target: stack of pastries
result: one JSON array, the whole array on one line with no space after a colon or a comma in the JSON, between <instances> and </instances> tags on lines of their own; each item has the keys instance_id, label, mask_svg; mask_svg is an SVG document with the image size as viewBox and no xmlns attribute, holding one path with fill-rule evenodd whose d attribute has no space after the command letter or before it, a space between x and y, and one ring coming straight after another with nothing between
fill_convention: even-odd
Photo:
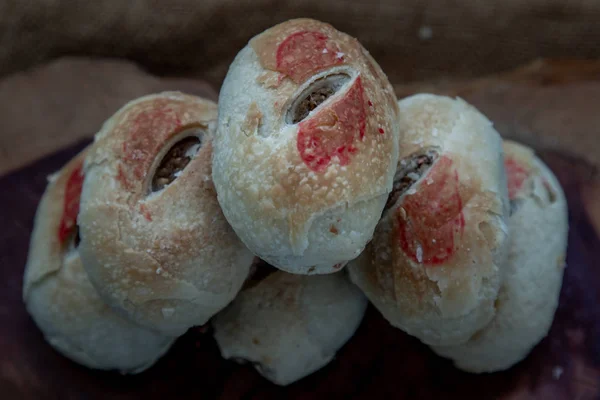
<instances>
[{"instance_id":1,"label":"stack of pastries","mask_svg":"<svg viewBox=\"0 0 600 400\"><path fill-rule=\"evenodd\" d=\"M523 359L548 332L557 306L566 254L567 208L564 193L552 172L525 146L501 139L490 121L475 108L460 99L421 94L398 101L384 72L357 40L320 21L301 19L281 23L252 38L233 61L220 92L219 104L175 91L140 97L123 106L100 127L92 144L51 177L37 210L24 279L23 296L27 309L49 343L60 353L87 367L135 374L153 365L188 328L211 323L222 357L252 364L260 374L278 385L288 385L325 366L358 329L369 302L395 327L415 337L465 371L478 373L505 370Z\"/></svg>"}]
</instances>

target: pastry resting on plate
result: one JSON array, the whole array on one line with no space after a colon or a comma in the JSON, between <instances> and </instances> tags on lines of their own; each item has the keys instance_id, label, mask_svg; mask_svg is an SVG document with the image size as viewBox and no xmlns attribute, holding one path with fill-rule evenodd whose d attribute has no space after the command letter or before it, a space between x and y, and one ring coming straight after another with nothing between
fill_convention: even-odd
<instances>
[{"instance_id":1,"label":"pastry resting on plate","mask_svg":"<svg viewBox=\"0 0 600 400\"><path fill-rule=\"evenodd\" d=\"M227 219L241 239L255 254L279 269L297 274L324 274L336 272L350 260L358 256L370 239L392 187L398 154L398 108L393 90L385 74L357 40L324 23L308 19L296 19L277 25L256 36L239 53L231 65L220 92L218 125L213 160L213 176L220 204Z\"/></svg>"},{"instance_id":2,"label":"pastry resting on plate","mask_svg":"<svg viewBox=\"0 0 600 400\"><path fill-rule=\"evenodd\" d=\"M240 293L233 303L213 319L214 335L223 357L244 362L251 362L259 373L276 384L285 385L292 383L323 367L330 362L336 353L352 336L362 320L368 301L356 286L352 284L344 273L315 276L298 275L277 271L254 283Z\"/></svg>"},{"instance_id":3,"label":"pastry resting on plate","mask_svg":"<svg viewBox=\"0 0 600 400\"><path fill-rule=\"evenodd\" d=\"M476 109L462 100L424 94L400 100L400 157L392 191L382 218L368 247L349 267L352 280L363 290L369 299L390 323L430 345L454 345L463 343L492 320L495 314L494 304L502 279L507 246L509 205L503 161L502 141L489 120Z\"/></svg>"},{"instance_id":4,"label":"pastry resting on plate","mask_svg":"<svg viewBox=\"0 0 600 400\"><path fill-rule=\"evenodd\" d=\"M433 350L440 355L453 359L458 368L472 372L493 372L507 369L526 357L535 345L547 335L557 309L565 262L567 246L568 222L567 204L562 188L554 175L541 160L537 158L531 149L511 141L504 141L505 163L512 214L509 221L510 235L508 257L504 268L505 278L495 303L496 314L493 320L483 329L475 333L467 343L459 346L446 347L434 346Z\"/></svg>"},{"instance_id":5,"label":"pastry resting on plate","mask_svg":"<svg viewBox=\"0 0 600 400\"><path fill-rule=\"evenodd\" d=\"M106 302L136 323L170 336L180 336L191 326L204 324L235 297L248 275L253 255L236 236L221 212L211 178L212 130L216 122L217 105L211 101L176 92L167 92L142 97L128 103L104 123L85 162L85 173L79 218L81 238L80 253L91 281Z\"/></svg>"},{"instance_id":6,"label":"pastry resting on plate","mask_svg":"<svg viewBox=\"0 0 600 400\"><path fill-rule=\"evenodd\" d=\"M90 368L110 370L119 370L124 373L137 373L149 367L169 349L174 339L141 327L125 319L105 305L90 282L82 265L78 247L79 243L78 230L76 221L83 177L82 170L85 151L77 156L56 174L52 175L37 210L24 277L23 296L26 308L50 345L65 356L78 363Z\"/></svg>"}]
</instances>

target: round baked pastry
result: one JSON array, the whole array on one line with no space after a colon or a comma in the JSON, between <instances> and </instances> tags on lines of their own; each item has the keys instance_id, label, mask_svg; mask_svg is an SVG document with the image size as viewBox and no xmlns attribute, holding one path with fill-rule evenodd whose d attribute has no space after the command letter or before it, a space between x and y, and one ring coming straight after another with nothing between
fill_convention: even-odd
<instances>
[{"instance_id":1,"label":"round baked pastry","mask_svg":"<svg viewBox=\"0 0 600 400\"><path fill-rule=\"evenodd\" d=\"M501 138L487 118L463 100L422 94L400 100L400 156L392 193L372 241L362 255L351 263L350 272L353 280L390 323L428 344L449 345L464 343L475 333L490 322L495 313L494 304L502 278L502 266L506 255L507 225L509 209Z\"/></svg>"},{"instance_id":2,"label":"round baked pastry","mask_svg":"<svg viewBox=\"0 0 600 400\"><path fill-rule=\"evenodd\" d=\"M546 336L552 323L557 306L561 287L567 247L568 221L567 203L560 184L552 173L535 155L531 149L511 141L504 141L505 163L512 214L509 220L510 236L508 258L505 265L506 277L502 285L495 305L497 312L492 322L473 336L465 345L446 347L432 347L435 352L445 357L453 359L457 368L476 373L506 370L526 357L536 344Z\"/></svg>"},{"instance_id":3,"label":"round baked pastry","mask_svg":"<svg viewBox=\"0 0 600 400\"><path fill-rule=\"evenodd\" d=\"M223 357L241 362L251 362L261 375L279 385L288 385L323 367L331 361L335 354L352 336L360 324L366 308L367 300L357 287L350 282L345 273L316 276L299 275L276 271L242 291L230 306L213 318L214 334Z\"/></svg>"},{"instance_id":4,"label":"round baked pastry","mask_svg":"<svg viewBox=\"0 0 600 400\"><path fill-rule=\"evenodd\" d=\"M357 40L324 23L308 19L296 19L273 27L253 38L233 61L220 92L218 126L213 157L213 178L224 214L244 243L257 255L279 269L297 274L323 274L336 272L361 252L372 235L392 186L398 154L398 109L393 89L379 66Z\"/></svg>"},{"instance_id":5,"label":"round baked pastry","mask_svg":"<svg viewBox=\"0 0 600 400\"><path fill-rule=\"evenodd\" d=\"M138 326L124 319L105 305L91 284L82 265L78 248L79 241L76 221L83 177L82 170L85 151L77 156L60 171L52 176L37 210L24 277L23 298L28 311L50 345L63 355L78 363L90 368L110 370L116 369L124 373L137 373L149 367L168 350L174 339Z\"/></svg>"},{"instance_id":6,"label":"round baked pastry","mask_svg":"<svg viewBox=\"0 0 600 400\"><path fill-rule=\"evenodd\" d=\"M236 236L221 212L211 178L212 132L216 122L217 107L213 102L173 91L140 98L126 105L107 121L96 136L94 146L86 159L85 174L79 219L81 239L80 253L91 281L108 304L139 324L165 334L175 336L182 334L191 326L203 324L235 297L248 274L254 256Z\"/></svg>"}]
</instances>

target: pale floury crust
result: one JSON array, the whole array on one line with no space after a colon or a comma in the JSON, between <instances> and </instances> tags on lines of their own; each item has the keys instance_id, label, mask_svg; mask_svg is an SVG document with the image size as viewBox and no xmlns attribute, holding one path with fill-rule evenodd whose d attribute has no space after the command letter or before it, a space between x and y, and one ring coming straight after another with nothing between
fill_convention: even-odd
<instances>
[{"instance_id":1,"label":"pale floury crust","mask_svg":"<svg viewBox=\"0 0 600 400\"><path fill-rule=\"evenodd\" d=\"M382 70L357 40L324 23L308 19L286 21L254 37L232 63L221 90L219 104L219 117L213 164L213 177L224 214L242 240L256 254L271 264L288 272L304 274L323 274L335 272L360 253L371 237L391 188L398 155L398 108L393 90ZM309 114L311 100L301 101L328 90L329 97Z\"/></svg>"},{"instance_id":2,"label":"pale floury crust","mask_svg":"<svg viewBox=\"0 0 600 400\"><path fill-rule=\"evenodd\" d=\"M536 344L546 336L551 326L558 303L566 258L568 227L568 212L566 199L558 180L542 161L537 158L531 149L511 141L505 141L504 146L509 193L513 211L509 221L510 237L508 258L505 267L506 277L500 290L496 304L497 312L493 320L482 330L478 332L464 345L449 347L433 347L434 352L452 359L458 368L474 373L493 372L508 369L526 357Z\"/></svg>"},{"instance_id":3,"label":"pale floury crust","mask_svg":"<svg viewBox=\"0 0 600 400\"><path fill-rule=\"evenodd\" d=\"M166 92L140 98L127 104L108 120L96 136L94 147L86 159L85 174L79 219L81 238L80 252L91 281L108 304L139 324L169 335L178 336L192 326L203 324L235 297L247 276L253 256L236 236L221 212L211 178L212 133L218 108L213 102L180 93ZM188 153L189 164L174 175L175 179L163 189L153 190L153 177L170 149L186 137L200 137L201 143L195 154Z\"/></svg>"},{"instance_id":4,"label":"pale floury crust","mask_svg":"<svg viewBox=\"0 0 600 400\"><path fill-rule=\"evenodd\" d=\"M105 305L91 284L83 267L75 243L76 228L75 223L81 185L84 150L51 178L37 210L24 277L23 298L28 311L50 345L66 357L89 368L108 370L118 370L124 373L137 373L149 367L169 349L174 339L141 327L123 318Z\"/></svg>"},{"instance_id":5,"label":"pale floury crust","mask_svg":"<svg viewBox=\"0 0 600 400\"><path fill-rule=\"evenodd\" d=\"M345 273L341 273L318 276L294 275L277 270L254 286L242 291L232 304L214 318L215 338L224 358L253 363L258 372L266 378L279 385L286 385L301 379L328 364L337 352L352 336L362 320L368 301L356 286L350 282Z\"/></svg>"},{"instance_id":6,"label":"pale floury crust","mask_svg":"<svg viewBox=\"0 0 600 400\"><path fill-rule=\"evenodd\" d=\"M399 188L404 180L412 182L410 186L392 193L386 210L367 249L349 267L351 277L390 323L428 344L449 345L464 343L494 317L494 304L500 285L508 233L507 225L509 209L501 139L489 120L473 107L460 99L422 94L400 100L400 153L395 188Z\"/></svg>"}]
</instances>

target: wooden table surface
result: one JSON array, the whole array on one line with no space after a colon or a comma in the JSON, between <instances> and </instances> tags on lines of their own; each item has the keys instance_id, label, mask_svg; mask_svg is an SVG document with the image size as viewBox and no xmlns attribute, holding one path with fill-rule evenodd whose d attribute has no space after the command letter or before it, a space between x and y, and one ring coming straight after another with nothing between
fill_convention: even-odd
<instances>
[{"instance_id":1,"label":"wooden table surface","mask_svg":"<svg viewBox=\"0 0 600 400\"><path fill-rule=\"evenodd\" d=\"M86 61L66 60L50 67L61 70L67 66L87 90L74 89L61 100L60 91L50 95L27 76L56 76L57 72L40 70L20 75L20 87L30 95L39 94L35 99L29 99L23 94L12 109L35 104L37 122L2 110L5 124L0 135L0 184L2 188L0 222L4 228L0 236L0 398L121 399L153 398L248 399L368 398L435 399L459 398L546 399L600 399L600 187L598 175L600 158L600 62L537 63L503 75L467 82L396 86L399 96L424 91L459 95L485 112L503 135L533 145L560 179L568 198L570 227L567 263L559 308L550 334L525 361L506 372L479 376L463 373L452 367L451 363L436 356L416 340L393 328L371 307L358 331L330 365L309 377L286 388L279 388L263 379L249 367L222 360L210 333L194 329L179 339L171 351L152 368L138 376L124 377L115 373L92 371L72 363L52 350L27 314L21 300L22 276L35 209L46 184L46 176L56 170L87 142L101 121L131 96L174 87L213 97L217 93L200 82L162 81L134 69L128 78L129 86L100 85L96 74L80 73L91 65ZM6 94L0 89L0 104L6 104ZM96 71L107 70L95 64Z\"/></svg>"}]
</instances>

